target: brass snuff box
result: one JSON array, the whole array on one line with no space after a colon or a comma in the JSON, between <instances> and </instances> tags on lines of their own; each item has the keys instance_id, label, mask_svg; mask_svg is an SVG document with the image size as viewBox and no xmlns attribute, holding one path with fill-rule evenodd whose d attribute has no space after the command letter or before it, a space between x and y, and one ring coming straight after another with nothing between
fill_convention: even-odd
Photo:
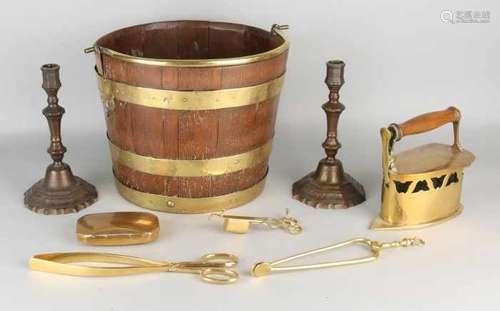
<instances>
[{"instance_id":1,"label":"brass snuff box","mask_svg":"<svg viewBox=\"0 0 500 311\"><path fill-rule=\"evenodd\" d=\"M84 244L95 245L128 245L149 243L157 239L159 232L159 220L154 214L145 212L110 212L108 213L98 213L85 215L78 219L76 230L78 240Z\"/></svg>"}]
</instances>

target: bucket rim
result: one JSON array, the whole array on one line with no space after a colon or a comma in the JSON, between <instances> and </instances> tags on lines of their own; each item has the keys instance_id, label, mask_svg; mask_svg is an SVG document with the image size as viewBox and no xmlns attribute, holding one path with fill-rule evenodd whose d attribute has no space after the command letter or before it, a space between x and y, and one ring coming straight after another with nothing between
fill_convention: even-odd
<instances>
[{"instance_id":1,"label":"bucket rim","mask_svg":"<svg viewBox=\"0 0 500 311\"><path fill-rule=\"evenodd\" d=\"M283 41L280 45L273 49L260 53L236 57L220 58L194 59L180 59L158 58L151 58L135 56L119 52L109 48L104 47L98 44L101 39L109 34L133 27L137 27L154 24L168 22L205 22L201 20L175 20L173 21L161 21L130 26L113 31L102 36L93 44L93 50L98 54L103 54L113 58L128 62L146 65L173 67L206 67L231 66L247 64L261 61L273 58L282 54L289 49L289 42L286 36L278 29L272 30L274 34L280 37ZM208 22L229 24L238 25L265 31L264 29L257 27L244 24L226 22L212 21L206 21Z\"/></svg>"}]
</instances>

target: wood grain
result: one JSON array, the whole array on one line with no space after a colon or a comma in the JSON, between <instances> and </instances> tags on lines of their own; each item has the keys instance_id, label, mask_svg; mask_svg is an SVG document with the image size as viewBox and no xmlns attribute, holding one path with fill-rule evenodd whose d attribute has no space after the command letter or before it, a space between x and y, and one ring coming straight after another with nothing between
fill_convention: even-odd
<instances>
[{"instance_id":1,"label":"wood grain","mask_svg":"<svg viewBox=\"0 0 500 311\"><path fill-rule=\"evenodd\" d=\"M205 159L235 155L253 150L264 144L273 138L275 121L278 107L278 96L253 105L215 110L199 111L182 111L161 109L131 104L119 101L115 105L114 111L107 114L108 135L112 142L121 149L128 150L141 155L160 158L190 160Z\"/></svg>"},{"instance_id":2,"label":"wood grain","mask_svg":"<svg viewBox=\"0 0 500 311\"><path fill-rule=\"evenodd\" d=\"M450 107L444 110L431 112L423 114L399 124L397 124L401 135L400 139L405 136L417 134L429 131L437 128L447 123L455 122L460 120L460 112L456 107Z\"/></svg>"},{"instance_id":3,"label":"wood grain","mask_svg":"<svg viewBox=\"0 0 500 311\"><path fill-rule=\"evenodd\" d=\"M159 109L116 100L113 108L108 111L106 118L109 139L118 147L144 156L169 159L192 160L208 159L240 154L260 147L273 138L279 96L264 101L241 107L199 111ZM274 48L282 43L268 32L247 26L224 23L179 21L155 23L127 28L105 36L98 41L99 45L124 53L142 57L179 59L236 57L260 53ZM102 54L103 76L108 79L134 86L181 91L208 91L251 86L267 82L283 75L286 69L287 50L273 58L243 65L211 67L172 67L148 65L129 62ZM114 172L117 179L128 187L144 192L163 195L195 198L225 195L251 187L263 179L267 172L267 160L254 167L219 176L183 177L161 176L143 173L129 168L119 163L114 163Z\"/></svg>"},{"instance_id":4,"label":"wood grain","mask_svg":"<svg viewBox=\"0 0 500 311\"><path fill-rule=\"evenodd\" d=\"M286 52L273 58L259 62L241 65L221 67L195 68L191 68L163 67L132 63L112 58L107 55L103 55L103 63L104 77L114 81L144 87L172 90L205 91L233 88L239 88L257 85L279 77L284 74L286 69L287 54Z\"/></svg>"},{"instance_id":5,"label":"wood grain","mask_svg":"<svg viewBox=\"0 0 500 311\"><path fill-rule=\"evenodd\" d=\"M168 196L175 196L196 198L203 197L218 196L249 188L254 185L265 177L267 172L267 162L263 163L255 167L223 175L215 176L193 177L174 177L153 175L136 171L123 165L119 164L114 164L114 174L119 181L129 187L139 191Z\"/></svg>"}]
</instances>

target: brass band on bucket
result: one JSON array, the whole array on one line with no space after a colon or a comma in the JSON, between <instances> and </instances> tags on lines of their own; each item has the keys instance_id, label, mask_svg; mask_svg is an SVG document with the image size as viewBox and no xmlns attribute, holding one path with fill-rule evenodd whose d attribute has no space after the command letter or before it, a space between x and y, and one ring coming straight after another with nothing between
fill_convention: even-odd
<instances>
[{"instance_id":1,"label":"brass band on bucket","mask_svg":"<svg viewBox=\"0 0 500 311\"><path fill-rule=\"evenodd\" d=\"M175 213L188 213L192 214L213 212L233 208L249 202L258 196L263 190L265 182L265 177L259 182L250 188L220 196L197 198L189 198L173 196L168 196L142 192L128 187L120 182L115 175L115 183L118 190L125 199L137 205L145 208L164 212Z\"/></svg>"},{"instance_id":2,"label":"brass band on bucket","mask_svg":"<svg viewBox=\"0 0 500 311\"><path fill-rule=\"evenodd\" d=\"M271 152L272 146L272 140L257 148L244 153L223 157L200 160L184 160L157 158L144 156L128 151L122 149L115 145L108 139L112 157L113 163L117 162L134 170L149 174L165 176L181 176L186 177L209 176L222 175L254 167L267 160Z\"/></svg>"},{"instance_id":3,"label":"brass band on bucket","mask_svg":"<svg viewBox=\"0 0 500 311\"><path fill-rule=\"evenodd\" d=\"M98 86L104 103L110 100L117 100L129 103L155 108L174 110L210 110L237 107L260 103L279 95L284 79L284 75L264 83L248 87L224 89L209 91L178 91L149 88L134 86L107 79L97 73Z\"/></svg>"},{"instance_id":4,"label":"brass band on bucket","mask_svg":"<svg viewBox=\"0 0 500 311\"><path fill-rule=\"evenodd\" d=\"M259 53L251 55L237 57L205 59L163 59L139 57L126 54L98 45L97 42L90 48L87 49L86 52L96 52L96 56L98 56L98 64L100 61L100 54L106 55L112 58L118 59L122 61L139 64L155 66L178 67L206 67L229 66L242 65L267 60L279 56L288 50L289 46L289 42L285 35L278 29L273 29L272 33L280 37L283 41L280 45L273 49Z\"/></svg>"}]
</instances>

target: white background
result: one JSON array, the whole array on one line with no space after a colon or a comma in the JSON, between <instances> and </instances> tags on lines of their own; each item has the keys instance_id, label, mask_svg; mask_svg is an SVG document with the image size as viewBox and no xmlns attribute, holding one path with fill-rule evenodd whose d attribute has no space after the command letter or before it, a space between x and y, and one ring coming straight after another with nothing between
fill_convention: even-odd
<instances>
[{"instance_id":1,"label":"white background","mask_svg":"<svg viewBox=\"0 0 500 311\"><path fill-rule=\"evenodd\" d=\"M498 203L499 108L498 99L500 55L499 4L494 1L206 1L47 1L27 1L19 0L1 4L0 27L2 31L0 81L2 96L0 116L0 301L2 310L172 310L176 309L243 310L275 309L308 310L444 310L497 309L500 286L500 211ZM287 208L304 223L305 231L301 236L291 236L279 231L255 230L245 236L222 233L221 224L205 215L190 216L159 213L162 229L159 239L152 244L128 247L97 248L78 244L74 232L77 218L87 213L124 210L137 211L141 210L121 198L112 185L111 166L105 138L104 118L93 74L93 57L82 52L101 35L124 26L154 21L176 19L197 19L239 22L267 28L274 23L289 24L291 47L285 86L282 93L268 183L264 193L252 203L233 211L242 214L278 216ZM379 210L381 169L379 128L428 111L443 109L454 104L463 111L462 140L465 147L476 154L477 160L466 172L463 193L464 213L452 222L416 231L376 232L366 229ZM78 278L31 272L27 265L29 257L36 252L77 251L108 251L155 259L192 260L207 252L230 252L240 256L241 281L229 287L204 284L195 275L154 274L115 278ZM40 111L46 104L39 67L48 62L60 63L62 84L60 99L67 112L63 119L63 140L69 151L65 158L75 173L93 183L99 189L100 201L78 214L59 216L41 216L23 208L22 193L42 175L47 164L48 128ZM314 168L323 154L320 145L324 137L325 118L320 106L326 99L327 90L324 85L325 61L339 58L346 62L345 83L340 99L347 107L340 120L341 158L347 171L365 186L368 198L364 204L348 210L316 210L290 199L290 184ZM412 234L424 238L428 244L420 248L389 250L376 263L333 269L271 275L263 280L248 277L248 268L257 261L272 260L358 236L392 241ZM491 22L486 24L446 24L439 19L442 10L490 10ZM399 150L426 142L451 140L451 130L448 126L431 133L408 139L397 146ZM360 254L348 251L327 259Z\"/></svg>"}]
</instances>

